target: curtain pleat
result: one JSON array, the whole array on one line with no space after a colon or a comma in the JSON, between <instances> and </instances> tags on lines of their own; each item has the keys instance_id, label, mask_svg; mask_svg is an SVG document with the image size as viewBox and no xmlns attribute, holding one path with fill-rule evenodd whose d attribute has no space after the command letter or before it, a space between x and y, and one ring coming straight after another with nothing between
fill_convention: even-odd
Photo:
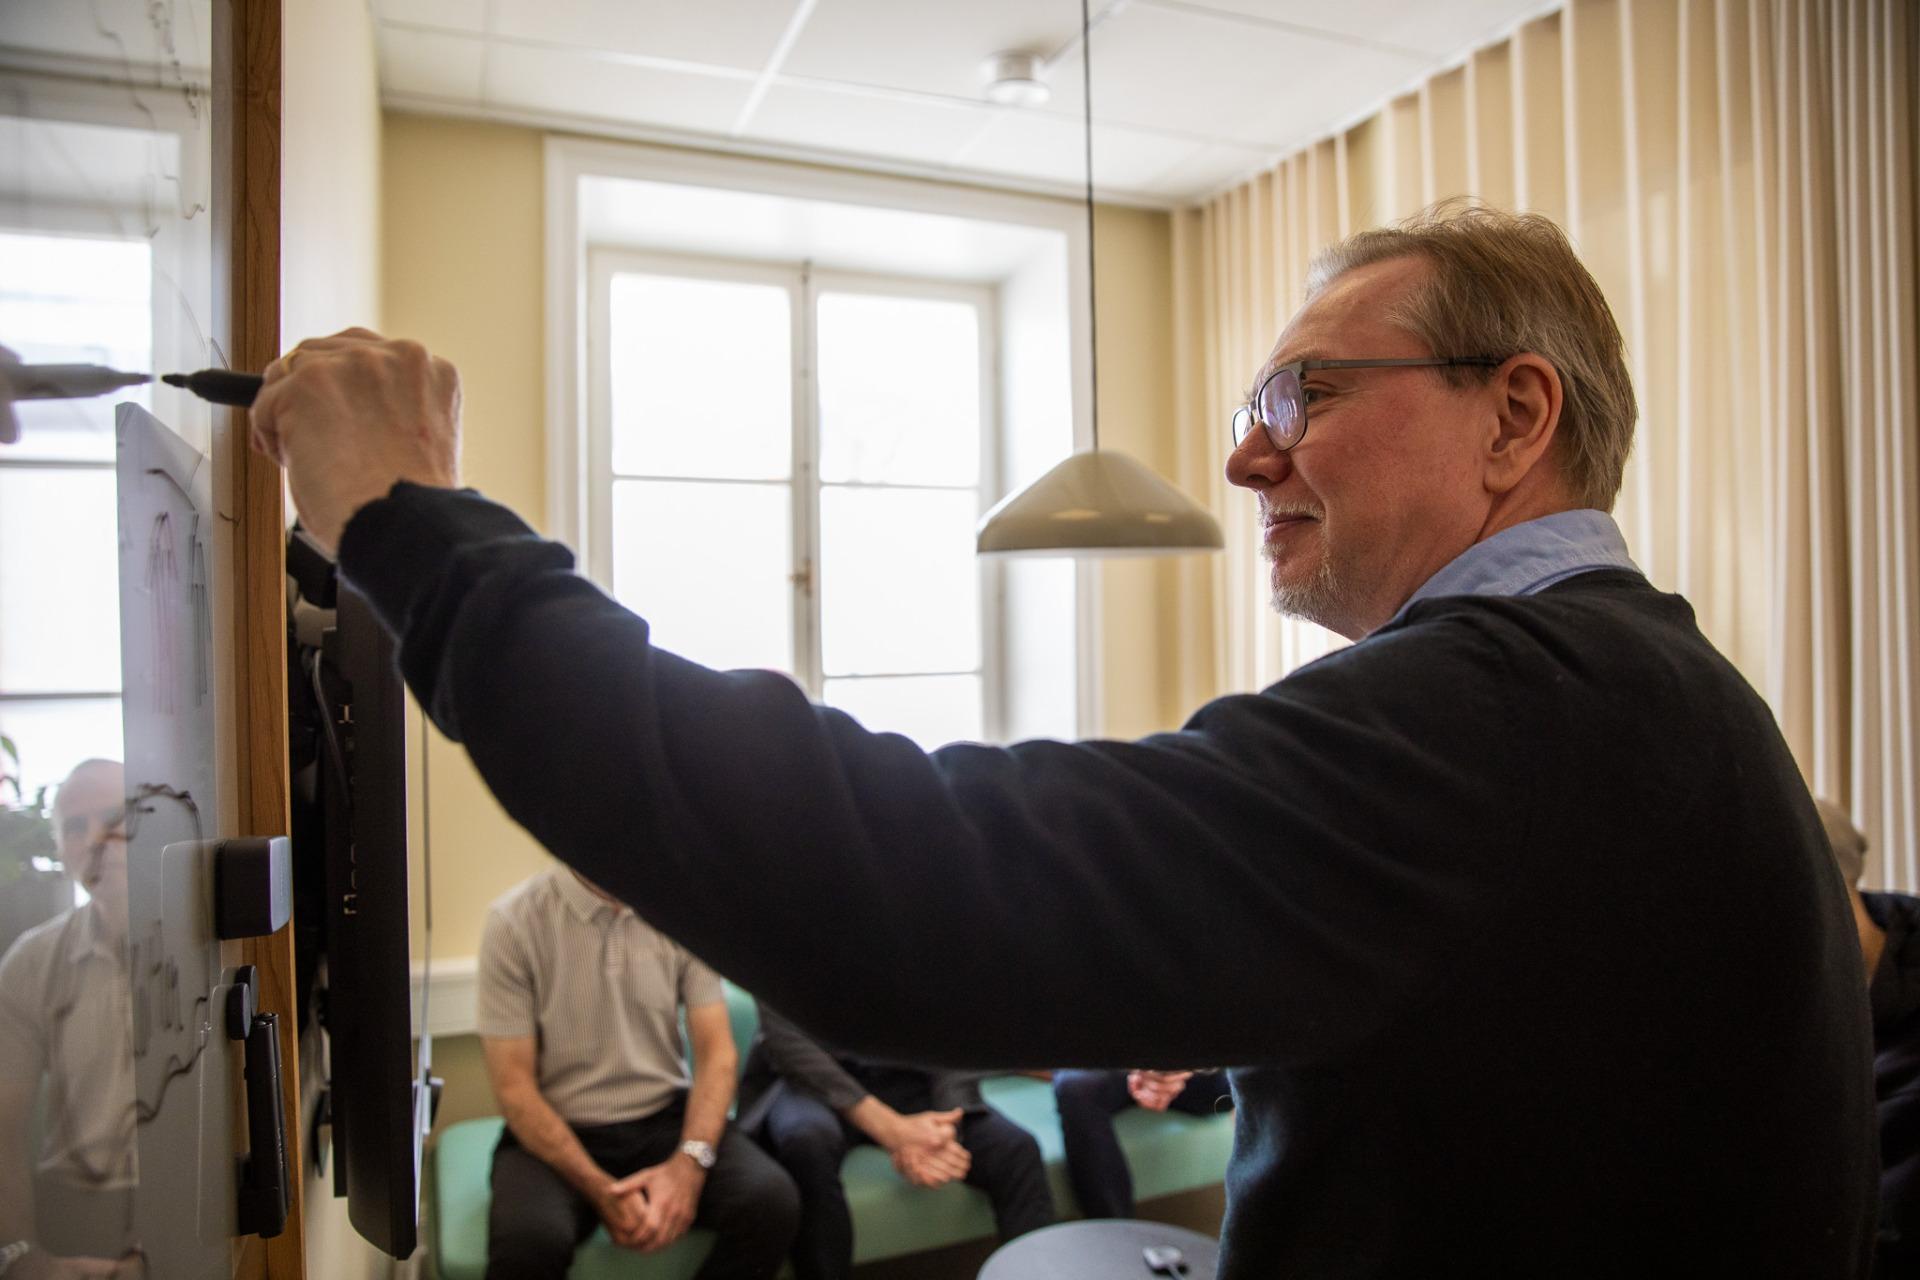
<instances>
[{"instance_id":1,"label":"curtain pleat","mask_svg":"<svg viewBox=\"0 0 1920 1280\"><path fill-rule=\"evenodd\" d=\"M1174 270L1191 319L1182 328L1181 469L1191 491L1211 493L1230 540L1227 555L1181 570L1181 603L1219 602L1191 694L1258 687L1341 643L1316 627L1274 617L1267 604L1251 505L1219 479L1226 420L1302 295L1311 254L1343 235L1458 194L1543 213L1566 226L1623 327L1642 414L1617 512L1638 560L1657 584L1689 596L1707 633L1768 698L1813 789L1847 804L1873 841L1869 882L1920 889L1920 376L1916 348L1916 120L1920 115L1920 36L1909 0L1570 0L1344 131L1283 160L1270 172L1176 217Z\"/></svg>"}]
</instances>

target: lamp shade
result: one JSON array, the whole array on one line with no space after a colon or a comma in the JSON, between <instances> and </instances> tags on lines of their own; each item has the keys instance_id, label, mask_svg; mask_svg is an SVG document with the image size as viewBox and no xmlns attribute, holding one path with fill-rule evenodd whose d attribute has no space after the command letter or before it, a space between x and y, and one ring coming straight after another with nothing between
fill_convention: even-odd
<instances>
[{"instance_id":1,"label":"lamp shade","mask_svg":"<svg viewBox=\"0 0 1920 1280\"><path fill-rule=\"evenodd\" d=\"M977 528L976 548L979 553L1081 556L1178 554L1222 549L1221 529L1211 514L1141 463L1123 453L1097 449L1069 456L1023 490L1006 497L985 514Z\"/></svg>"}]
</instances>

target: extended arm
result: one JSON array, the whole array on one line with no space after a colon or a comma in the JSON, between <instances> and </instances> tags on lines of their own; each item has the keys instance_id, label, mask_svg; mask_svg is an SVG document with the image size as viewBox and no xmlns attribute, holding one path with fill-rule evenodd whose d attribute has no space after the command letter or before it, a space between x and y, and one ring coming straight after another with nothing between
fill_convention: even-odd
<instances>
[{"instance_id":1,"label":"extended arm","mask_svg":"<svg viewBox=\"0 0 1920 1280\"><path fill-rule=\"evenodd\" d=\"M549 848L725 973L840 1045L892 1059L987 1067L1300 1060L1367 1036L1394 1001L1414 1000L1435 975L1408 958L1439 953L1469 926L1480 864L1501 852L1467 836L1513 808L1500 782L1511 748L1498 702L1465 716L1444 698L1373 708L1368 691L1419 688L1416 672L1401 680L1335 676L1354 660L1337 657L1265 694L1220 700L1182 731L1134 743L955 745L929 755L898 735L870 733L770 672L712 672L651 646L648 626L573 572L570 555L478 495L401 486L354 517L341 544L342 567L399 635L405 675L440 727L462 742L507 810ZM1439 813L1456 823L1443 831L1421 816Z\"/></svg>"},{"instance_id":2,"label":"extended arm","mask_svg":"<svg viewBox=\"0 0 1920 1280\"><path fill-rule=\"evenodd\" d=\"M682 1139L718 1145L737 1086L739 1056L724 1001L687 1009L687 1019L695 1064L686 1107L686 1118L682 1128Z\"/></svg>"},{"instance_id":3,"label":"extended arm","mask_svg":"<svg viewBox=\"0 0 1920 1280\"><path fill-rule=\"evenodd\" d=\"M39 1079L38 1071L31 1074L0 1074L0 1244L32 1239L36 1236L34 1191L29 1133L32 1106Z\"/></svg>"}]
</instances>

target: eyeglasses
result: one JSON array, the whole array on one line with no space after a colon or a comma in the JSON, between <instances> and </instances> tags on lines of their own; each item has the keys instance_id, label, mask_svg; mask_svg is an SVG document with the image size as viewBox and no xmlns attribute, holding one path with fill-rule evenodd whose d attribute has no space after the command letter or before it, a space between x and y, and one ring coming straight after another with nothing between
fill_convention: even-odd
<instances>
[{"instance_id":1,"label":"eyeglasses","mask_svg":"<svg viewBox=\"0 0 1920 1280\"><path fill-rule=\"evenodd\" d=\"M1235 411L1231 423L1232 443L1237 450L1256 424L1262 428L1275 451L1286 452L1301 443L1309 420L1301 376L1313 370L1399 367L1496 366L1503 362L1501 357L1426 357L1414 358L1344 359L1295 361L1275 368L1261 383L1248 404Z\"/></svg>"}]
</instances>

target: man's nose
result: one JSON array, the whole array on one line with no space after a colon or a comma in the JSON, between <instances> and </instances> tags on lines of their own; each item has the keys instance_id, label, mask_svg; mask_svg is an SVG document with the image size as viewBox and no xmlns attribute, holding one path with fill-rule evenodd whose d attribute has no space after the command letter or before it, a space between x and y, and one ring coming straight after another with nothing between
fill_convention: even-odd
<instances>
[{"instance_id":1,"label":"man's nose","mask_svg":"<svg viewBox=\"0 0 1920 1280\"><path fill-rule=\"evenodd\" d=\"M1291 469L1290 454L1274 448L1262 428L1255 426L1230 453L1226 463L1225 474L1230 484L1258 491L1272 488L1286 478Z\"/></svg>"}]
</instances>

